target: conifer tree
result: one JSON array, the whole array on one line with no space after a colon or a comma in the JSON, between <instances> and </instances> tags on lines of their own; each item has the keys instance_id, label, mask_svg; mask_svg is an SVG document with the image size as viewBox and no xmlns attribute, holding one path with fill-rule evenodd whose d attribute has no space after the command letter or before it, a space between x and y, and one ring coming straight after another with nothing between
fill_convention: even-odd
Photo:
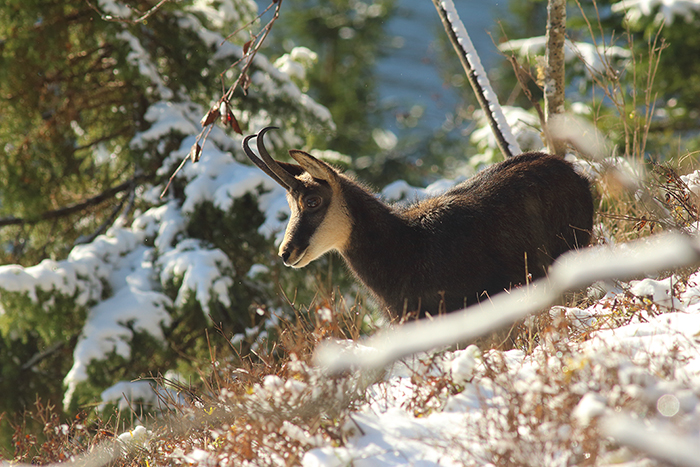
<instances>
[{"instance_id":1,"label":"conifer tree","mask_svg":"<svg viewBox=\"0 0 700 467\"><path fill-rule=\"evenodd\" d=\"M316 53L300 47L271 62L260 49L272 11L256 21L257 5L249 0L208 0L193 2L122 2L85 0L21 2L11 0L0 7L0 92L6 105L0 118L0 145L5 153L0 190L0 233L4 247L0 277L0 389L3 395L0 412L16 413L40 397L73 412L84 404L99 401L101 392L118 382L173 370L186 373L197 358L209 355L207 330L227 336L261 336L281 313L292 312L279 291L285 275L274 255L274 244L288 212L283 190L247 161L240 148L241 132L252 133L269 124L282 128L271 139L271 150L304 146L304 134L332 134L335 128L330 112L300 90L308 85L306 74L316 61ZM198 162L187 161L161 199L167 181L195 147ZM303 295L304 281L293 275L286 284ZM216 115L216 121L202 122L203 117Z\"/></svg>"}]
</instances>

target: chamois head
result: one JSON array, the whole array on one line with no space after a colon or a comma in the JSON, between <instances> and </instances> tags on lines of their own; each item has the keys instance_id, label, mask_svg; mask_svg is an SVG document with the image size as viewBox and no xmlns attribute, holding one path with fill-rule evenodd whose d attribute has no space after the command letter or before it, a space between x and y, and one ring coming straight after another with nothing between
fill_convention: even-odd
<instances>
[{"instance_id":1,"label":"chamois head","mask_svg":"<svg viewBox=\"0 0 700 467\"><path fill-rule=\"evenodd\" d=\"M256 135L247 136L243 142L244 151L254 164L287 190L287 198L291 213L283 241L279 249L279 255L287 266L300 269L330 250L342 250L348 241L352 224L348 215L342 192L342 176L331 166L300 150L290 150L289 154L299 165L276 161L269 154L264 146L263 137L267 131L277 127L266 127ZM257 146L260 158L249 147L249 140L257 136Z\"/></svg>"}]
</instances>

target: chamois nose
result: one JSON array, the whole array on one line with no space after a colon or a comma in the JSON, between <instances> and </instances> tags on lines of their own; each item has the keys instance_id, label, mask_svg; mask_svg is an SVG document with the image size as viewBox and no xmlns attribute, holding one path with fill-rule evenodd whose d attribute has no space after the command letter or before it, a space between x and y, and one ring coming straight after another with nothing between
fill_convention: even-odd
<instances>
[{"instance_id":1,"label":"chamois nose","mask_svg":"<svg viewBox=\"0 0 700 467\"><path fill-rule=\"evenodd\" d=\"M279 256L282 258L284 263L287 264L288 264L288 260L291 254L291 252L290 250L286 250L281 252L280 252Z\"/></svg>"}]
</instances>

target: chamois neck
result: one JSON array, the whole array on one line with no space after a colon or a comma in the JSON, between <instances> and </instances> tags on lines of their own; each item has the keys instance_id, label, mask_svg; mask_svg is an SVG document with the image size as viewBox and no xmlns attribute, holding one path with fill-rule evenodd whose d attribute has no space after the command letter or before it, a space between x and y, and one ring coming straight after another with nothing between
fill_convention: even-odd
<instances>
[{"instance_id":1,"label":"chamois neck","mask_svg":"<svg viewBox=\"0 0 700 467\"><path fill-rule=\"evenodd\" d=\"M368 248L372 250L381 248L381 252L391 252L398 249L396 245L396 239L399 235L403 238L410 236L411 229L406 221L396 209L382 202L377 196L361 187L354 185L350 185L346 187L346 206L352 220L351 238L342 254L352 254L353 250L364 250Z\"/></svg>"},{"instance_id":2,"label":"chamois neck","mask_svg":"<svg viewBox=\"0 0 700 467\"><path fill-rule=\"evenodd\" d=\"M382 299L386 305L394 306L390 297L396 294L400 295L405 294L405 284L396 283L397 278L412 268L420 249L420 233L410 226L399 210L385 204L374 195L357 186L349 186L346 195L347 208L352 220L352 228L348 243L341 253L350 268L358 279L364 283L377 297ZM412 250L410 256L405 253Z\"/></svg>"}]
</instances>

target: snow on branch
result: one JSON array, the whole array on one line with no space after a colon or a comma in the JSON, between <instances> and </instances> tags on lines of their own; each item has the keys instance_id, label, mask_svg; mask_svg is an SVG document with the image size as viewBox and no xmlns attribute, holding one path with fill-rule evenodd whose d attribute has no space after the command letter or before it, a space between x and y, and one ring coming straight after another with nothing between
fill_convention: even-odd
<instances>
[{"instance_id":1,"label":"snow on branch","mask_svg":"<svg viewBox=\"0 0 700 467\"><path fill-rule=\"evenodd\" d=\"M698 447L700 443L700 438L696 435L681 435L673 430L677 428L671 424L663 424L656 422L643 421L626 414L616 414L604 417L601 422L603 432L621 443L647 453L660 460L677 466L690 467L700 467L700 457L698 457Z\"/></svg>"},{"instance_id":2,"label":"snow on branch","mask_svg":"<svg viewBox=\"0 0 700 467\"><path fill-rule=\"evenodd\" d=\"M506 158L522 153L518 144L512 133L500 106L497 96L491 86L490 82L464 25L460 19L452 0L433 0L446 31L460 59L480 105L486 115L492 130L496 136L500 149Z\"/></svg>"},{"instance_id":3,"label":"snow on branch","mask_svg":"<svg viewBox=\"0 0 700 467\"><path fill-rule=\"evenodd\" d=\"M631 51L622 47L609 45L596 45L584 42L576 42L566 39L564 46L564 58L565 62L570 63L583 62L587 75L604 73L609 63L614 60L623 61L631 57ZM543 53L545 49L547 40L545 36L530 37L532 38L510 40L499 45L499 49L503 52L517 52L520 57L531 58Z\"/></svg>"},{"instance_id":4,"label":"snow on branch","mask_svg":"<svg viewBox=\"0 0 700 467\"><path fill-rule=\"evenodd\" d=\"M611 11L615 13L625 12L625 18L629 23L634 24L638 23L642 18L654 15L654 22L660 24L671 25L677 17L689 23L696 17L700 7L700 3L696 1L678 0L625 0L611 5Z\"/></svg>"}]
</instances>

